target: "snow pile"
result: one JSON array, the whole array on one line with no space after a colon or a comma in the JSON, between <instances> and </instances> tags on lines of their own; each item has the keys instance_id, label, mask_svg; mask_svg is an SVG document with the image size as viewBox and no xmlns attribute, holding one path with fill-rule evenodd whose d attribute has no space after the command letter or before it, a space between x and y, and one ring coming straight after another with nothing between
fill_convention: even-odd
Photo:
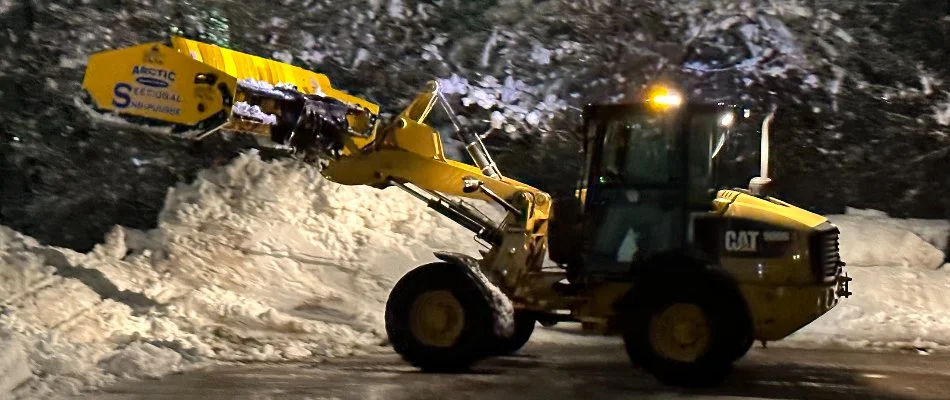
<instances>
[{"instance_id":1,"label":"snow pile","mask_svg":"<svg viewBox=\"0 0 950 400\"><path fill-rule=\"evenodd\" d=\"M0 308L4 311L0 316L0 343L7 343L7 351L13 351L13 383L18 383L24 375L37 378L27 388L35 398L48 393L72 393L83 387L104 384L109 380L97 371L96 360L116 351L131 337L148 330L149 320L132 315L132 310L128 305L112 300L104 300L103 296L109 289L93 275L78 275L79 269L71 269L69 259L80 255L64 250L43 247L34 240L0 226ZM18 357L22 351L27 357ZM94 290L103 290L102 295Z\"/></svg>"},{"instance_id":2,"label":"snow pile","mask_svg":"<svg viewBox=\"0 0 950 400\"><path fill-rule=\"evenodd\" d=\"M884 213L873 210L848 209L844 215L834 215L827 217L841 229L840 244L842 259L850 266L899 266L934 269L942 266L947 258L945 254L950 236L950 221L942 220L899 219L889 217Z\"/></svg>"},{"instance_id":3,"label":"snow pile","mask_svg":"<svg viewBox=\"0 0 950 400\"><path fill-rule=\"evenodd\" d=\"M950 232L950 222L943 220L897 219L877 210L864 210L849 208L844 215L833 215L828 218L841 229L840 246L843 260L847 263L846 272L855 279L851 282L852 297L842 300L836 308L782 342L786 346L814 346L837 345L852 347L890 347L943 348L950 347L950 295L950 267L941 267L947 258L941 249L947 249Z\"/></svg>"},{"instance_id":4,"label":"snow pile","mask_svg":"<svg viewBox=\"0 0 950 400\"><path fill-rule=\"evenodd\" d=\"M0 399L6 399L5 394L10 393L16 388L32 376L32 374L28 366L26 353L19 342L13 339L9 334L5 334L0 330Z\"/></svg>"},{"instance_id":5,"label":"snow pile","mask_svg":"<svg viewBox=\"0 0 950 400\"><path fill-rule=\"evenodd\" d=\"M778 343L783 346L804 347L835 346L943 349L950 347L950 297L950 269L928 270L886 267L867 267L863 268L849 268L847 273L855 279L850 285L854 295L841 301L835 308L798 332Z\"/></svg>"},{"instance_id":6,"label":"snow pile","mask_svg":"<svg viewBox=\"0 0 950 400\"><path fill-rule=\"evenodd\" d=\"M138 378L142 377L157 378L175 370L182 361L182 357L179 353L167 348L158 347L148 343L135 343L126 349L102 361L103 370L116 376Z\"/></svg>"},{"instance_id":7,"label":"snow pile","mask_svg":"<svg viewBox=\"0 0 950 400\"><path fill-rule=\"evenodd\" d=\"M26 390L30 398L102 385L118 377L156 377L202 360L306 360L355 354L376 349L385 339L382 314L389 289L408 269L434 259L432 249L474 254L478 248L471 234L396 188L382 190L338 185L325 180L314 168L289 161L265 163L255 156L245 154L226 167L202 172L194 183L170 189L157 229L147 232L117 227L88 255L47 246L0 226L0 298L7 311L0 321L21 337L33 379Z\"/></svg>"},{"instance_id":8,"label":"snow pile","mask_svg":"<svg viewBox=\"0 0 950 400\"><path fill-rule=\"evenodd\" d=\"M346 187L326 181L315 168L290 161L263 162L255 155L243 155L227 166L202 172L194 183L169 189L157 229L148 232L116 227L101 244L87 254L46 246L7 228L0 226L0 377L0 397L12 390L23 397L38 398L104 385L120 377L156 377L206 361L303 360L350 355L377 349L385 340L382 314L389 289L409 268L434 260L433 249L473 254L479 249L471 234L397 188ZM950 228L943 222L892 219L872 211L849 210L847 214L831 218L841 226L844 257L851 265L887 265L874 268L848 268L855 279L853 297L790 339L791 346L842 342L861 346L900 343L950 344L950 320L940 312L949 308L950 271L895 268L900 265L933 268L939 258L932 250L945 247ZM510 327L509 319L501 319L498 328Z\"/></svg>"}]
</instances>

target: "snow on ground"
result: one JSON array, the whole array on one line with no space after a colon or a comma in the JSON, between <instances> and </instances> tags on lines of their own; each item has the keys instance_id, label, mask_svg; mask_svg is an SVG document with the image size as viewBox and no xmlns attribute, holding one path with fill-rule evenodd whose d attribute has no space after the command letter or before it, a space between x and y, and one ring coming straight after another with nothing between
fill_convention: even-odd
<instances>
[{"instance_id":1,"label":"snow on ground","mask_svg":"<svg viewBox=\"0 0 950 400\"><path fill-rule=\"evenodd\" d=\"M438 249L477 254L472 235L395 187L384 190L336 185L323 179L315 169L287 161L266 163L248 154L225 167L203 172L194 183L170 189L157 229L147 232L117 227L88 255L48 246L0 226L0 324L0 349L6 352L19 350L29 356L32 379L17 391L31 398L71 392L108 383L117 376L151 377L174 371L199 360L305 360L348 355L376 349L385 339L381 316L389 289L410 268L434 259L430 252ZM7 380L5 386L19 383Z\"/></svg>"},{"instance_id":2,"label":"snow on ground","mask_svg":"<svg viewBox=\"0 0 950 400\"><path fill-rule=\"evenodd\" d=\"M837 306L828 313L783 341L775 344L783 346L804 347L841 346L855 348L909 348L950 349L950 268L927 270L898 267L859 267L846 269L855 280L850 284L853 296L841 300Z\"/></svg>"},{"instance_id":3,"label":"snow on ground","mask_svg":"<svg viewBox=\"0 0 950 400\"><path fill-rule=\"evenodd\" d=\"M89 254L45 246L3 226L0 232L0 400L12 393L22 398L45 398L100 386L122 377L149 378L215 361L310 361L377 350L386 341L381 314L390 288L409 268L433 260L432 250L451 250L475 255L478 247L469 233L396 188L382 190L338 185L324 180L315 169L288 161L264 162L254 155L245 155L226 166L202 172L195 182L170 189L156 229L147 232L117 227ZM785 345L922 346L950 345L950 319L942 311L950 309L950 270L939 269L950 228L945 222L892 219L873 211L853 210L830 218L841 226L843 257L849 264L855 294L828 314L788 339ZM577 332L568 325L538 330L533 341L575 341ZM587 342L617 341L612 338L591 338Z\"/></svg>"},{"instance_id":4,"label":"snow on ground","mask_svg":"<svg viewBox=\"0 0 950 400\"><path fill-rule=\"evenodd\" d=\"M893 219L879 211L848 208L845 214L827 216L841 230L840 243L841 257L848 265L845 270L854 280L850 285L853 296L841 300L835 309L778 344L783 346L810 347L830 345L852 347L950 348L950 266L945 265L948 240L950 236L950 220Z\"/></svg>"},{"instance_id":5,"label":"snow on ground","mask_svg":"<svg viewBox=\"0 0 950 400\"><path fill-rule=\"evenodd\" d=\"M9 393L20 384L31 377L31 373L28 365L26 352L18 341L14 341L10 335L0 331L0 364L0 400L6 399L5 394Z\"/></svg>"}]
</instances>

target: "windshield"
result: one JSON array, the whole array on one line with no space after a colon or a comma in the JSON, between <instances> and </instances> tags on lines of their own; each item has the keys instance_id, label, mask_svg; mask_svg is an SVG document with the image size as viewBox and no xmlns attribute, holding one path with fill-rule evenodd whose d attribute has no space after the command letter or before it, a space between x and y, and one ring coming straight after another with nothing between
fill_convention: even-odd
<instances>
[{"instance_id":1,"label":"windshield","mask_svg":"<svg viewBox=\"0 0 950 400\"><path fill-rule=\"evenodd\" d=\"M599 147L599 154L589 153L591 173L595 174L594 181L603 184L631 187L644 186L654 187L659 186L673 187L686 185L692 199L698 202L706 201L710 191L716 184L714 174L714 160L722 154L729 131L735 118L728 110L702 107L690 107L677 112L653 112L633 106L601 110L588 121L588 146Z\"/></svg>"},{"instance_id":2,"label":"windshield","mask_svg":"<svg viewBox=\"0 0 950 400\"><path fill-rule=\"evenodd\" d=\"M673 128L672 120L662 115L638 114L622 119L611 120L606 122L603 146L603 168L604 180L620 181L630 183L663 183L679 176L676 136L670 133Z\"/></svg>"},{"instance_id":3,"label":"windshield","mask_svg":"<svg viewBox=\"0 0 950 400\"><path fill-rule=\"evenodd\" d=\"M689 149L688 153L691 178L696 178L709 174L713 160L721 154L734 118L730 112L719 110L703 110L690 113L669 114L633 111L622 115L613 116L594 123L591 129L603 129L601 165L602 180L620 180L630 183L660 183L684 177L686 171L682 171L684 150ZM689 130L684 134L678 131L684 128ZM684 127L683 118L688 118Z\"/></svg>"}]
</instances>

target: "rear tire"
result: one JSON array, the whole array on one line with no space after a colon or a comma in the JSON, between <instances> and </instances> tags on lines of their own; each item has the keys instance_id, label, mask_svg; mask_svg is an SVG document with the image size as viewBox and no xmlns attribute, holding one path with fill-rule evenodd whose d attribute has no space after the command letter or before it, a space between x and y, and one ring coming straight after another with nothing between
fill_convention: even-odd
<instances>
[{"instance_id":1,"label":"rear tire","mask_svg":"<svg viewBox=\"0 0 950 400\"><path fill-rule=\"evenodd\" d=\"M392 289L386 306L385 319L387 334L394 349L407 362L425 371L442 372L463 371L490 354L489 347L495 338L493 329L494 317L492 302L478 281L460 267L453 264L441 262L421 266L409 272Z\"/></svg>"},{"instance_id":2,"label":"rear tire","mask_svg":"<svg viewBox=\"0 0 950 400\"><path fill-rule=\"evenodd\" d=\"M630 314L623 335L626 350L631 360L643 368L661 382L668 385L688 387L705 387L718 384L728 375L741 345L736 345L744 339L741 330L741 310L733 309L720 293L700 285L688 285L662 290L651 290L640 295Z\"/></svg>"},{"instance_id":3,"label":"rear tire","mask_svg":"<svg viewBox=\"0 0 950 400\"><path fill-rule=\"evenodd\" d=\"M753 333L751 328L745 330L745 332L739 332L742 336L737 337L735 342L736 344L735 349L732 355L732 361L737 361L745 356L754 344L754 340Z\"/></svg>"}]
</instances>

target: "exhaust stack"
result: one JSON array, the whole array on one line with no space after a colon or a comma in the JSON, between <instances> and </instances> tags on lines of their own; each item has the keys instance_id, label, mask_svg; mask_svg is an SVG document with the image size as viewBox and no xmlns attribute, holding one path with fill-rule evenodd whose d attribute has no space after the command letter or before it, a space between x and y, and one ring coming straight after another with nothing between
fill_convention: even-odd
<instances>
[{"instance_id":1,"label":"exhaust stack","mask_svg":"<svg viewBox=\"0 0 950 400\"><path fill-rule=\"evenodd\" d=\"M777 106L773 104L769 113L763 121L761 131L761 135L760 176L751 179L749 185L749 189L751 193L757 196L761 196L765 195L772 181L769 177L770 127L772 121L777 110Z\"/></svg>"}]
</instances>

